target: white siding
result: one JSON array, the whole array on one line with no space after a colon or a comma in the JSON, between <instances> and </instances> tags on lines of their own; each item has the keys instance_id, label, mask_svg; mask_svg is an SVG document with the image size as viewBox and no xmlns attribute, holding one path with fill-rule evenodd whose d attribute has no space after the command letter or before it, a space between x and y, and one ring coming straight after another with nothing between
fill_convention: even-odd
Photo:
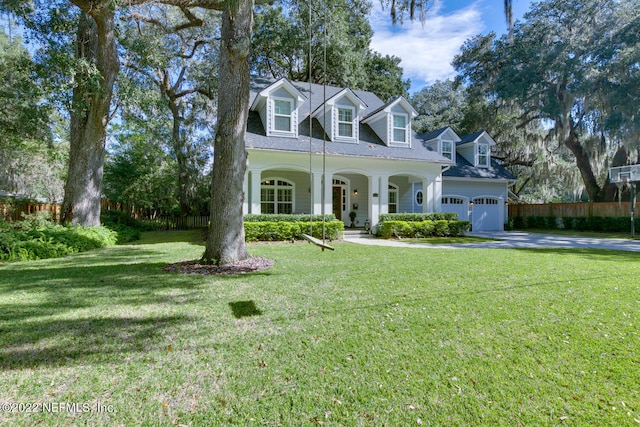
<instances>
[{"instance_id":1,"label":"white siding","mask_svg":"<svg viewBox=\"0 0 640 427\"><path fill-rule=\"evenodd\" d=\"M460 155L470 163L474 166L475 166L475 144L471 144L471 145L461 148L457 148L457 154Z\"/></svg>"},{"instance_id":2,"label":"white siding","mask_svg":"<svg viewBox=\"0 0 640 427\"><path fill-rule=\"evenodd\" d=\"M369 125L374 132L380 137L385 145L389 145L389 135L388 137L389 129L387 116L383 116L375 122L370 122Z\"/></svg>"}]
</instances>

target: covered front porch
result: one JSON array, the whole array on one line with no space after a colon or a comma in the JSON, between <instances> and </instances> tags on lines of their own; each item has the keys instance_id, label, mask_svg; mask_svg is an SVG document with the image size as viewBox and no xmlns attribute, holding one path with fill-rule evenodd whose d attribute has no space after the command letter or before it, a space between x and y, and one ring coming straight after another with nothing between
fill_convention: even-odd
<instances>
[{"instance_id":1,"label":"covered front porch","mask_svg":"<svg viewBox=\"0 0 640 427\"><path fill-rule=\"evenodd\" d=\"M349 228L352 224L350 214L354 215L353 226L360 228L367 226L376 227L380 214L407 212L440 212L442 187L441 165L423 162L376 159L359 159L327 156L323 169L321 156L306 156L287 153L259 152L259 157L250 152L250 160L245 174L244 189L244 214L333 214Z\"/></svg>"}]
</instances>

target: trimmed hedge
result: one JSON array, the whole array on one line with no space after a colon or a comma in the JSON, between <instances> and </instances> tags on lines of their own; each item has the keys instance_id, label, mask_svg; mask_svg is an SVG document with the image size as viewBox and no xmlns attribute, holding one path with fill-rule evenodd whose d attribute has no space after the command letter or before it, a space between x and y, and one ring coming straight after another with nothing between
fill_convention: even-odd
<instances>
[{"instance_id":1,"label":"trimmed hedge","mask_svg":"<svg viewBox=\"0 0 640 427\"><path fill-rule=\"evenodd\" d=\"M448 220L440 219L442 220L406 221L393 221L387 220L377 226L377 236L382 238L399 237L439 237L450 236L455 237L460 236L464 236L470 227L470 221Z\"/></svg>"},{"instance_id":2,"label":"trimmed hedge","mask_svg":"<svg viewBox=\"0 0 640 427\"><path fill-rule=\"evenodd\" d=\"M445 220L449 221L458 220L458 213L390 213L388 214L380 214L379 218L380 222L391 221L419 222L427 220L436 221L441 220Z\"/></svg>"},{"instance_id":3,"label":"trimmed hedge","mask_svg":"<svg viewBox=\"0 0 640 427\"><path fill-rule=\"evenodd\" d=\"M267 221L257 222L245 221L244 225L246 241L284 241L288 240L301 239L301 234L309 234L310 230L310 223L299 221ZM339 239L344 229L344 222L335 221L325 222L326 237L331 240ZM322 221L313 221L313 232L311 236L322 239Z\"/></svg>"},{"instance_id":4,"label":"trimmed hedge","mask_svg":"<svg viewBox=\"0 0 640 427\"><path fill-rule=\"evenodd\" d=\"M545 229L549 230L560 229L582 231L609 232L626 232L630 230L631 226L631 222L629 217L565 217L564 218L532 216L526 217L517 216L511 219L514 229Z\"/></svg>"},{"instance_id":5,"label":"trimmed hedge","mask_svg":"<svg viewBox=\"0 0 640 427\"><path fill-rule=\"evenodd\" d=\"M243 217L245 223L250 222L309 222L310 214L248 214ZM336 221L336 218L334 214L326 214L324 217L326 222ZM312 215L312 221L314 222L323 220L323 215Z\"/></svg>"}]
</instances>

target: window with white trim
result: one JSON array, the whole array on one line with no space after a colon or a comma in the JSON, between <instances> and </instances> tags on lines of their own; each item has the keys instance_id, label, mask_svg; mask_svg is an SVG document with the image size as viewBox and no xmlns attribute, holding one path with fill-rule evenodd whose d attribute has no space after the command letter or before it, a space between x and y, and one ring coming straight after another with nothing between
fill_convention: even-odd
<instances>
[{"instance_id":1,"label":"window with white trim","mask_svg":"<svg viewBox=\"0 0 640 427\"><path fill-rule=\"evenodd\" d=\"M292 132L292 120L293 104L291 100L281 99L273 99L273 127L274 131L287 132Z\"/></svg>"},{"instance_id":2,"label":"window with white trim","mask_svg":"<svg viewBox=\"0 0 640 427\"><path fill-rule=\"evenodd\" d=\"M293 201L294 187L293 183L283 179L274 178L265 180L261 183L261 213L268 214L289 214L293 213Z\"/></svg>"},{"instance_id":3,"label":"window with white trim","mask_svg":"<svg viewBox=\"0 0 640 427\"><path fill-rule=\"evenodd\" d=\"M338 110L338 136L344 138L354 138L354 110L351 108L347 108L340 107Z\"/></svg>"},{"instance_id":4,"label":"window with white trim","mask_svg":"<svg viewBox=\"0 0 640 427\"><path fill-rule=\"evenodd\" d=\"M442 156L447 158L451 160L453 160L453 143L452 141L448 141L444 140L446 141L442 141L442 148L441 152Z\"/></svg>"},{"instance_id":5,"label":"window with white trim","mask_svg":"<svg viewBox=\"0 0 640 427\"><path fill-rule=\"evenodd\" d=\"M398 187L393 184L389 184L388 187L388 213L397 213L398 211Z\"/></svg>"},{"instance_id":6,"label":"window with white trim","mask_svg":"<svg viewBox=\"0 0 640 427\"><path fill-rule=\"evenodd\" d=\"M392 135L392 141L396 143L400 143L407 144L407 115L394 114L392 117L393 124Z\"/></svg>"},{"instance_id":7,"label":"window with white trim","mask_svg":"<svg viewBox=\"0 0 640 427\"><path fill-rule=\"evenodd\" d=\"M488 144L478 144L477 148L478 152L478 165L476 166L483 167L489 167L489 148Z\"/></svg>"},{"instance_id":8,"label":"window with white trim","mask_svg":"<svg viewBox=\"0 0 640 427\"><path fill-rule=\"evenodd\" d=\"M416 200L416 204L419 206L422 206L423 204L423 198L424 198L422 190L418 190L415 195Z\"/></svg>"}]
</instances>

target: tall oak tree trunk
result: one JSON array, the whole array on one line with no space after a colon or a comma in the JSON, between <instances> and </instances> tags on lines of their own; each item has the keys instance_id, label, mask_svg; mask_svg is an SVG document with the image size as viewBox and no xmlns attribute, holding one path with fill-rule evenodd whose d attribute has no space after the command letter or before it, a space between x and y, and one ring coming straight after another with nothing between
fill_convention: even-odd
<instances>
[{"instance_id":1,"label":"tall oak tree trunk","mask_svg":"<svg viewBox=\"0 0 640 427\"><path fill-rule=\"evenodd\" d=\"M203 261L219 264L227 264L248 258L244 236L243 213L242 209L244 198L243 185L246 166L245 132L249 108L249 62L253 17L254 0L237 0L229 2L223 13L221 35L220 86L217 128L214 144L214 159L211 198L211 219Z\"/></svg>"},{"instance_id":2,"label":"tall oak tree trunk","mask_svg":"<svg viewBox=\"0 0 640 427\"><path fill-rule=\"evenodd\" d=\"M98 76L78 70L76 77L76 85L73 91L72 106L70 122L70 149L69 166L61 217L61 221L88 226L100 225L100 207L106 132L109 116L113 86L119 70L119 66L114 29L114 11L107 2L103 2L107 4L95 6L81 15L77 35L76 58L85 70L94 65L98 72Z\"/></svg>"}]
</instances>

